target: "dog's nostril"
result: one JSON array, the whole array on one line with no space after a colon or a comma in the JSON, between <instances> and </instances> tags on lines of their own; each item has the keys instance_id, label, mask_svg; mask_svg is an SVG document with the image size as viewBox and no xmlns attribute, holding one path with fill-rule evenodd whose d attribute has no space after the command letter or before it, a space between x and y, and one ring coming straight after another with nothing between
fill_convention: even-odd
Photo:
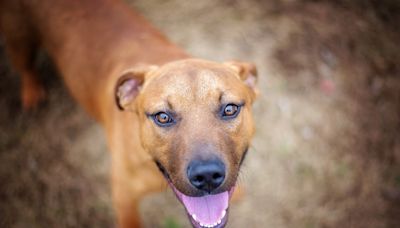
<instances>
[{"instance_id":1,"label":"dog's nostril","mask_svg":"<svg viewBox=\"0 0 400 228\"><path fill-rule=\"evenodd\" d=\"M195 180L198 182L203 182L204 181L204 177L202 176L196 176Z\"/></svg>"},{"instance_id":2,"label":"dog's nostril","mask_svg":"<svg viewBox=\"0 0 400 228\"><path fill-rule=\"evenodd\" d=\"M188 178L191 184L197 189L205 191L210 192L222 185L225 178L225 165L219 160L212 160L204 161L194 160L189 164L187 172Z\"/></svg>"},{"instance_id":3,"label":"dog's nostril","mask_svg":"<svg viewBox=\"0 0 400 228\"><path fill-rule=\"evenodd\" d=\"M213 176L213 179L218 179L222 177L222 175L218 173L214 173L216 174L213 174L212 178Z\"/></svg>"}]
</instances>

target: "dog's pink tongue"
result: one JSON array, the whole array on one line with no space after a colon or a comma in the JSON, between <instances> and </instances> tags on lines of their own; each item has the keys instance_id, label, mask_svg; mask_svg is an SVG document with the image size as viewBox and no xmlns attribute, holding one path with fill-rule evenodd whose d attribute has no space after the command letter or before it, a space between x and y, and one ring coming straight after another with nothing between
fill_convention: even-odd
<instances>
[{"instance_id":1,"label":"dog's pink tongue","mask_svg":"<svg viewBox=\"0 0 400 228\"><path fill-rule=\"evenodd\" d=\"M187 196L182 194L182 202L185 206L189 214L193 216L194 215L196 221L203 224L214 224L223 218L226 212L225 210L228 208L229 200L229 195L228 191L222 193L213 195L209 195L201 197L193 197Z\"/></svg>"}]
</instances>

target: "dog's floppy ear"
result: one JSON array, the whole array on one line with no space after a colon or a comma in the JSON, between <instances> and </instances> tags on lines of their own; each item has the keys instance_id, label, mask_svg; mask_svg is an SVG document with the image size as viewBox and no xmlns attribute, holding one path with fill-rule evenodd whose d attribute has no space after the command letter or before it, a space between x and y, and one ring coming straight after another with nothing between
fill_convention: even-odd
<instances>
[{"instance_id":1,"label":"dog's floppy ear","mask_svg":"<svg viewBox=\"0 0 400 228\"><path fill-rule=\"evenodd\" d=\"M253 63L234 61L229 61L224 63L226 65L230 67L237 72L237 73L242 81L248 86L257 94L258 92L256 86L257 80L257 76L258 76L256 67Z\"/></svg>"},{"instance_id":2,"label":"dog's floppy ear","mask_svg":"<svg viewBox=\"0 0 400 228\"><path fill-rule=\"evenodd\" d=\"M157 66L151 65L142 65L135 67L125 71L120 77L117 82L115 89L115 100L117 105L120 110L124 110L128 109L128 107L134 100L139 93L148 73L158 68Z\"/></svg>"}]
</instances>

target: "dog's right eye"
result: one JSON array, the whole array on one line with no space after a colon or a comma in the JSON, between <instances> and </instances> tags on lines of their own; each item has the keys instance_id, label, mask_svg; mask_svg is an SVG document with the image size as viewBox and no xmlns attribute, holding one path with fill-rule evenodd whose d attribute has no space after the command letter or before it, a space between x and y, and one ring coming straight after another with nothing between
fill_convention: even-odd
<instances>
[{"instance_id":1,"label":"dog's right eye","mask_svg":"<svg viewBox=\"0 0 400 228\"><path fill-rule=\"evenodd\" d=\"M169 126L173 124L174 123L174 119L168 114L164 112L159 112L153 116L153 118L156 124L163 127L165 126Z\"/></svg>"}]
</instances>

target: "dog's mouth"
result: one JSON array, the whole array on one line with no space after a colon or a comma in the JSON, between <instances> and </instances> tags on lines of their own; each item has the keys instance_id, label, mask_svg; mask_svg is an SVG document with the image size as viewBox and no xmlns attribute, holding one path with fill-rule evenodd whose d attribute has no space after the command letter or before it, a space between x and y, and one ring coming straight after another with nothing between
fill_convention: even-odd
<instances>
[{"instance_id":1,"label":"dog's mouth","mask_svg":"<svg viewBox=\"0 0 400 228\"><path fill-rule=\"evenodd\" d=\"M162 166L157 162L156 163L160 170L164 175L168 183L174 192L178 199L183 205L194 228L222 228L226 225L228 218L229 201L234 191L234 186L228 191L216 194L210 194L202 196L196 197L186 195L178 190L174 185L171 180L168 174Z\"/></svg>"},{"instance_id":2,"label":"dog's mouth","mask_svg":"<svg viewBox=\"0 0 400 228\"><path fill-rule=\"evenodd\" d=\"M193 197L185 195L175 188L171 182L169 182L170 185L177 197L184 206L192 224L196 228L220 228L224 227L228 219L229 200L233 192L234 188L231 188L231 190L216 194L212 195L207 195L199 197Z\"/></svg>"}]
</instances>

